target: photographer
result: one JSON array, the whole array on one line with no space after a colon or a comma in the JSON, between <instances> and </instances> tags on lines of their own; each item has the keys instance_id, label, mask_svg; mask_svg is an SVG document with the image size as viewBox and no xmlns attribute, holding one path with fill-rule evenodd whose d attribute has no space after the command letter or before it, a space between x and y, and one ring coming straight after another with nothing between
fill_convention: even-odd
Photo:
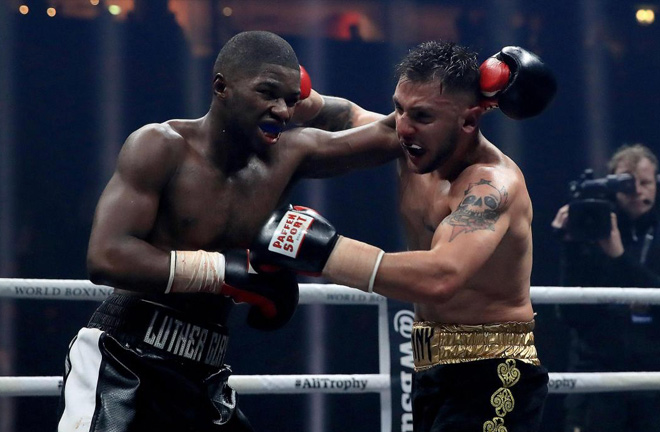
<instances>
[{"instance_id":1,"label":"photographer","mask_svg":"<svg viewBox=\"0 0 660 432\"><path fill-rule=\"evenodd\" d=\"M655 205L657 184L658 160L651 150L640 144L621 147L613 156L608 165L609 171L622 185L625 176L630 182L630 190L622 191L618 189L607 194L611 208L607 224L597 223L597 213L588 214L600 200L577 199L559 210L552 224L562 240L561 286L604 287L660 287L660 225ZM604 304L600 305L563 305L557 309L561 318L570 328L569 372L660 371L660 307L637 304L633 305ZM622 393L616 392L567 395L566 400L566 432L619 431L660 431L660 392L639 391ZM571 208L575 221L570 221Z\"/></svg>"}]
</instances>

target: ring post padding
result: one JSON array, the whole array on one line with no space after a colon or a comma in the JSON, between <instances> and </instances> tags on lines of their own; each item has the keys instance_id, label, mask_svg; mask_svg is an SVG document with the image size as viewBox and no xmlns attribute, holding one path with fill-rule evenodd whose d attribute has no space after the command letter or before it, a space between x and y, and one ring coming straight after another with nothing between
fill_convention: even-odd
<instances>
[{"instance_id":1,"label":"ring post padding","mask_svg":"<svg viewBox=\"0 0 660 432\"><path fill-rule=\"evenodd\" d=\"M378 339L379 361L379 371L381 375L387 375L388 385L380 392L381 416L381 432L392 432L392 403L391 380L390 346L389 331L389 322L388 305L386 301L378 304Z\"/></svg>"}]
</instances>

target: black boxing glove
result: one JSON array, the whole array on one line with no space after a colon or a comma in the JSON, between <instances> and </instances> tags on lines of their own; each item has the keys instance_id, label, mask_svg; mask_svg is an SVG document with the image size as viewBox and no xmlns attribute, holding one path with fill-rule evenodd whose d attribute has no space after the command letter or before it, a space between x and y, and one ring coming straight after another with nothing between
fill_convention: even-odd
<instances>
[{"instance_id":1,"label":"black boxing glove","mask_svg":"<svg viewBox=\"0 0 660 432\"><path fill-rule=\"evenodd\" d=\"M300 273L316 276L320 275L339 237L334 227L322 216L310 208L289 205L287 208L276 210L261 229L253 243L250 252L250 259L253 266L260 271L270 271L275 268L284 267L294 270Z\"/></svg>"},{"instance_id":2,"label":"black boxing glove","mask_svg":"<svg viewBox=\"0 0 660 432\"><path fill-rule=\"evenodd\" d=\"M520 47L510 46L504 48L498 53L486 60L480 67L480 83L481 91L484 96L481 105L486 109L499 107L504 114L513 119L520 120L538 115L550 104L556 92L556 81L554 75L538 56Z\"/></svg>"},{"instance_id":3,"label":"black boxing glove","mask_svg":"<svg viewBox=\"0 0 660 432\"><path fill-rule=\"evenodd\" d=\"M265 273L258 273L250 267L248 251L244 250L231 250L224 252L225 260L225 279L221 294L229 296L236 302L243 302L251 304L247 319L247 324L255 329L264 330L276 330L285 325L293 315L299 302L299 288L295 273L282 269L275 272Z\"/></svg>"},{"instance_id":4,"label":"black boxing glove","mask_svg":"<svg viewBox=\"0 0 660 432\"><path fill-rule=\"evenodd\" d=\"M368 292L373 292L376 277L384 252L377 247L355 240L338 235L334 227L324 218L313 210L305 207L290 206L286 209L275 211L259 233L253 244L250 254L251 263L257 268L266 271L273 268L284 267L310 275L323 275L335 283L341 284L364 290Z\"/></svg>"}]
</instances>

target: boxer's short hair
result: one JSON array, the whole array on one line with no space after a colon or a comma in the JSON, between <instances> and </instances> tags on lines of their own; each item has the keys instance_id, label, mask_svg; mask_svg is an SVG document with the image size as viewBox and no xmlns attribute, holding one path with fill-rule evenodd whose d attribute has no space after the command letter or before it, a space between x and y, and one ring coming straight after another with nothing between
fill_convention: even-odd
<instances>
[{"instance_id":1,"label":"boxer's short hair","mask_svg":"<svg viewBox=\"0 0 660 432\"><path fill-rule=\"evenodd\" d=\"M436 80L442 83L443 90L451 93L456 92L471 94L477 99L479 98L479 65L477 59L477 54L464 47L452 42L440 41L429 41L421 44L411 50L395 68L395 76L397 80L405 79L415 82L430 82Z\"/></svg>"},{"instance_id":2,"label":"boxer's short hair","mask_svg":"<svg viewBox=\"0 0 660 432\"><path fill-rule=\"evenodd\" d=\"M214 75L218 73L232 75L240 73L257 71L262 64L273 64L295 69L299 68L298 59L293 49L288 42L276 34L265 31L248 31L237 34L233 37L223 46L216 59L213 70Z\"/></svg>"}]
</instances>

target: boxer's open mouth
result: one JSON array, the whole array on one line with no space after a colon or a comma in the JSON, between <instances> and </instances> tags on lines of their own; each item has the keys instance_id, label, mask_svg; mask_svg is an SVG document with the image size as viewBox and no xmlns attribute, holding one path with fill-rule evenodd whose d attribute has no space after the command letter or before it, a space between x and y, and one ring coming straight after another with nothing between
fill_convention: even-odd
<instances>
[{"instance_id":1,"label":"boxer's open mouth","mask_svg":"<svg viewBox=\"0 0 660 432\"><path fill-rule=\"evenodd\" d=\"M416 144L412 143L401 142L402 148L412 156L414 156L418 157L422 155L427 151L420 146Z\"/></svg>"},{"instance_id":2,"label":"boxer's open mouth","mask_svg":"<svg viewBox=\"0 0 660 432\"><path fill-rule=\"evenodd\" d=\"M278 140L284 126L280 125L271 123L263 123L258 126L267 140L272 144Z\"/></svg>"}]
</instances>

